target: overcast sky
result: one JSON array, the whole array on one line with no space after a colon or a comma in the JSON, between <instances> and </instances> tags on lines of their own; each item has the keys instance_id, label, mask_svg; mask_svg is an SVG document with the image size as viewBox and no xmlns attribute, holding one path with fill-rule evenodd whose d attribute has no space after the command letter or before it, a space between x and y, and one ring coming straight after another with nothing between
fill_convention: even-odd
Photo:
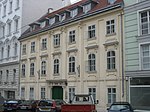
<instances>
[{"instance_id":1,"label":"overcast sky","mask_svg":"<svg viewBox=\"0 0 150 112\"><path fill-rule=\"evenodd\" d=\"M71 3L73 3L81 0L71 0Z\"/></svg>"}]
</instances>

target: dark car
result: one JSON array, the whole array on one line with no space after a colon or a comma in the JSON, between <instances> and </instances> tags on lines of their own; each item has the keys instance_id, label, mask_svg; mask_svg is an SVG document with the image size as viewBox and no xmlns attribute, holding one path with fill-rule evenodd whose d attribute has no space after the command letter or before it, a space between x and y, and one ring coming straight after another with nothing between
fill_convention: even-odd
<instances>
[{"instance_id":1,"label":"dark car","mask_svg":"<svg viewBox=\"0 0 150 112\"><path fill-rule=\"evenodd\" d=\"M16 111L18 106L19 105L21 101L15 100L7 100L9 101L5 101L3 105L4 109L4 112L7 111L5 112L10 111Z\"/></svg>"},{"instance_id":2,"label":"dark car","mask_svg":"<svg viewBox=\"0 0 150 112\"><path fill-rule=\"evenodd\" d=\"M36 112L44 112L42 111L47 112L61 112L61 105L67 103L65 101L58 99L54 100L40 100L37 106Z\"/></svg>"},{"instance_id":3,"label":"dark car","mask_svg":"<svg viewBox=\"0 0 150 112\"><path fill-rule=\"evenodd\" d=\"M116 102L112 104L111 104L110 108L106 109L109 111L107 112L134 112L134 111L131 105L127 102Z\"/></svg>"},{"instance_id":4,"label":"dark car","mask_svg":"<svg viewBox=\"0 0 150 112\"><path fill-rule=\"evenodd\" d=\"M33 100L26 100L24 101L19 104L17 109L20 110L32 110L32 105L31 107Z\"/></svg>"}]
</instances>

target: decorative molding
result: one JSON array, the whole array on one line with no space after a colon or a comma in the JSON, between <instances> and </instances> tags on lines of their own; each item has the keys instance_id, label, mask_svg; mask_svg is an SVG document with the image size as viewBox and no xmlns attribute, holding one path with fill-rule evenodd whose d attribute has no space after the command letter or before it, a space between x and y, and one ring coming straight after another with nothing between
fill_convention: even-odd
<instances>
[{"instance_id":1,"label":"decorative molding","mask_svg":"<svg viewBox=\"0 0 150 112\"><path fill-rule=\"evenodd\" d=\"M118 44L119 44L118 40L109 40L111 41L107 41L102 45L104 45L106 52L108 47L109 46L113 46L117 49Z\"/></svg>"},{"instance_id":2,"label":"decorative molding","mask_svg":"<svg viewBox=\"0 0 150 112\"><path fill-rule=\"evenodd\" d=\"M86 46L85 49L87 50L87 54L88 54L90 49L94 49L96 53L97 51L99 46L97 45L89 45L91 46Z\"/></svg>"}]
</instances>

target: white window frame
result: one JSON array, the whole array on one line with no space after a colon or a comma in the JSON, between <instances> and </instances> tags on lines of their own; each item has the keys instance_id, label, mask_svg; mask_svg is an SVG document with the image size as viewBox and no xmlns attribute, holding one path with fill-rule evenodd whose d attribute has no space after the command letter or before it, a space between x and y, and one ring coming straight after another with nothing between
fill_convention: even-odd
<instances>
[{"instance_id":1,"label":"white window frame","mask_svg":"<svg viewBox=\"0 0 150 112\"><path fill-rule=\"evenodd\" d=\"M96 100L96 87L89 87L88 89L88 93L92 95L95 102Z\"/></svg>"},{"instance_id":2,"label":"white window frame","mask_svg":"<svg viewBox=\"0 0 150 112\"><path fill-rule=\"evenodd\" d=\"M54 62L54 75L57 74L59 74L59 68L60 64L59 63L59 59L55 59Z\"/></svg>"},{"instance_id":3,"label":"white window frame","mask_svg":"<svg viewBox=\"0 0 150 112\"><path fill-rule=\"evenodd\" d=\"M21 87L21 99L25 99L25 87Z\"/></svg>"},{"instance_id":4,"label":"white window frame","mask_svg":"<svg viewBox=\"0 0 150 112\"><path fill-rule=\"evenodd\" d=\"M9 13L12 13L13 3L13 1L10 1L9 4Z\"/></svg>"},{"instance_id":5,"label":"white window frame","mask_svg":"<svg viewBox=\"0 0 150 112\"><path fill-rule=\"evenodd\" d=\"M6 26L4 24L2 27L2 37L5 37L5 32Z\"/></svg>"},{"instance_id":6,"label":"white window frame","mask_svg":"<svg viewBox=\"0 0 150 112\"><path fill-rule=\"evenodd\" d=\"M69 73L75 73L76 69L76 64L75 61L76 63L76 58L74 56L70 56L69 59Z\"/></svg>"},{"instance_id":7,"label":"white window frame","mask_svg":"<svg viewBox=\"0 0 150 112\"><path fill-rule=\"evenodd\" d=\"M35 41L33 42L31 42L31 53L34 53L35 51Z\"/></svg>"},{"instance_id":8,"label":"white window frame","mask_svg":"<svg viewBox=\"0 0 150 112\"><path fill-rule=\"evenodd\" d=\"M83 12L86 13L91 10L91 3L84 5L83 8Z\"/></svg>"},{"instance_id":9,"label":"white window frame","mask_svg":"<svg viewBox=\"0 0 150 112\"><path fill-rule=\"evenodd\" d=\"M17 56L18 46L18 44L16 42L14 45L14 56Z\"/></svg>"},{"instance_id":10,"label":"white window frame","mask_svg":"<svg viewBox=\"0 0 150 112\"><path fill-rule=\"evenodd\" d=\"M16 10L19 9L20 1L18 0L16 0Z\"/></svg>"},{"instance_id":11,"label":"white window frame","mask_svg":"<svg viewBox=\"0 0 150 112\"><path fill-rule=\"evenodd\" d=\"M33 64L32 62L30 65L30 76L34 76L35 66L34 62Z\"/></svg>"},{"instance_id":12,"label":"white window frame","mask_svg":"<svg viewBox=\"0 0 150 112\"><path fill-rule=\"evenodd\" d=\"M76 16L78 13L78 9L77 8L70 11L72 12L70 14L72 18Z\"/></svg>"},{"instance_id":13,"label":"white window frame","mask_svg":"<svg viewBox=\"0 0 150 112\"><path fill-rule=\"evenodd\" d=\"M22 64L22 77L25 77L26 73L26 65L24 64Z\"/></svg>"},{"instance_id":14,"label":"white window frame","mask_svg":"<svg viewBox=\"0 0 150 112\"><path fill-rule=\"evenodd\" d=\"M6 12L7 6L5 3L3 6L3 17L5 17L6 16Z\"/></svg>"},{"instance_id":15,"label":"white window frame","mask_svg":"<svg viewBox=\"0 0 150 112\"><path fill-rule=\"evenodd\" d=\"M107 54L107 69L109 70L116 69L116 52L112 50L113 51L108 51ZM114 56L113 54L114 52ZM110 55L109 56L109 54L110 54ZM111 63L108 63L109 62Z\"/></svg>"},{"instance_id":16,"label":"white window frame","mask_svg":"<svg viewBox=\"0 0 150 112\"><path fill-rule=\"evenodd\" d=\"M10 45L8 45L7 48L7 58L11 57L10 56Z\"/></svg>"},{"instance_id":17,"label":"white window frame","mask_svg":"<svg viewBox=\"0 0 150 112\"><path fill-rule=\"evenodd\" d=\"M75 87L69 87L69 94L68 92L69 96L69 101L72 100L75 94Z\"/></svg>"},{"instance_id":18,"label":"white window frame","mask_svg":"<svg viewBox=\"0 0 150 112\"><path fill-rule=\"evenodd\" d=\"M109 105L112 104L113 102L116 102L116 96L118 95L116 94L116 87L109 87L107 88L107 98L108 98L107 102ZM112 91L115 89L115 92ZM110 92L109 92L109 89L110 89ZM110 99L109 99L109 96L110 96ZM114 96L115 96L115 99ZM109 100L110 100L110 101Z\"/></svg>"},{"instance_id":19,"label":"white window frame","mask_svg":"<svg viewBox=\"0 0 150 112\"><path fill-rule=\"evenodd\" d=\"M53 36L53 43L54 47L59 47L60 45L60 34L56 34L54 35Z\"/></svg>"},{"instance_id":20,"label":"white window frame","mask_svg":"<svg viewBox=\"0 0 150 112\"><path fill-rule=\"evenodd\" d=\"M15 32L18 32L19 28L19 19L15 19L14 22L14 26L15 28L14 27Z\"/></svg>"},{"instance_id":21,"label":"white window frame","mask_svg":"<svg viewBox=\"0 0 150 112\"><path fill-rule=\"evenodd\" d=\"M94 53L92 53L88 55L88 72L95 72L96 70L96 54Z\"/></svg>"},{"instance_id":22,"label":"white window frame","mask_svg":"<svg viewBox=\"0 0 150 112\"><path fill-rule=\"evenodd\" d=\"M89 26L88 27L88 39L96 38L96 25L91 25Z\"/></svg>"},{"instance_id":23,"label":"white window frame","mask_svg":"<svg viewBox=\"0 0 150 112\"><path fill-rule=\"evenodd\" d=\"M41 87L41 99L45 99L46 97L46 88L45 87Z\"/></svg>"},{"instance_id":24,"label":"white window frame","mask_svg":"<svg viewBox=\"0 0 150 112\"><path fill-rule=\"evenodd\" d=\"M34 100L34 88L32 87L30 87L29 97L30 101L31 99Z\"/></svg>"},{"instance_id":25,"label":"white window frame","mask_svg":"<svg viewBox=\"0 0 150 112\"><path fill-rule=\"evenodd\" d=\"M69 44L75 43L76 39L74 38L76 38L76 34L75 30L71 30L73 31L69 31Z\"/></svg>"},{"instance_id":26,"label":"white window frame","mask_svg":"<svg viewBox=\"0 0 150 112\"><path fill-rule=\"evenodd\" d=\"M106 23L106 35L116 34L115 33L115 19L110 19L112 20L107 20Z\"/></svg>"},{"instance_id":27,"label":"white window frame","mask_svg":"<svg viewBox=\"0 0 150 112\"><path fill-rule=\"evenodd\" d=\"M41 64L41 75L44 75L45 77L46 73L46 61L42 61Z\"/></svg>"},{"instance_id":28,"label":"white window frame","mask_svg":"<svg viewBox=\"0 0 150 112\"><path fill-rule=\"evenodd\" d=\"M43 38L42 40L41 47L42 50L46 50L47 48L47 38Z\"/></svg>"},{"instance_id":29,"label":"white window frame","mask_svg":"<svg viewBox=\"0 0 150 112\"><path fill-rule=\"evenodd\" d=\"M26 44L23 44L22 47L22 55L25 55L26 53Z\"/></svg>"}]
</instances>

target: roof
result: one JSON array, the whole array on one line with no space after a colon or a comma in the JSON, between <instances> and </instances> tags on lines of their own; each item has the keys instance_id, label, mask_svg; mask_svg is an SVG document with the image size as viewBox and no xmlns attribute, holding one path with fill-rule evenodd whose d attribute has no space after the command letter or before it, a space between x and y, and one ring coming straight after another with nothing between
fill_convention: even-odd
<instances>
[{"instance_id":1,"label":"roof","mask_svg":"<svg viewBox=\"0 0 150 112\"><path fill-rule=\"evenodd\" d=\"M50 30L54 28L62 26L73 22L78 21L87 17L88 17L98 14L111 10L118 8L122 8L123 4L123 0L117 0L112 4L109 3L108 0L82 0L76 3L62 8L55 11L51 13L47 13L40 18L35 22L31 23L30 26L35 25L35 23L37 23L43 20L47 20L45 19L50 18L57 16L55 15L61 14L61 13L66 11L70 11L75 8L79 7L83 7L85 5L90 2L90 3L94 3L95 5L89 12L85 13L82 12L77 14L78 15L72 18L71 17L67 18L63 21L60 21L55 23L51 25L48 25L42 28L39 27L33 31L29 30L29 29L24 32L19 39L20 40L28 37L45 31Z\"/></svg>"}]
</instances>

